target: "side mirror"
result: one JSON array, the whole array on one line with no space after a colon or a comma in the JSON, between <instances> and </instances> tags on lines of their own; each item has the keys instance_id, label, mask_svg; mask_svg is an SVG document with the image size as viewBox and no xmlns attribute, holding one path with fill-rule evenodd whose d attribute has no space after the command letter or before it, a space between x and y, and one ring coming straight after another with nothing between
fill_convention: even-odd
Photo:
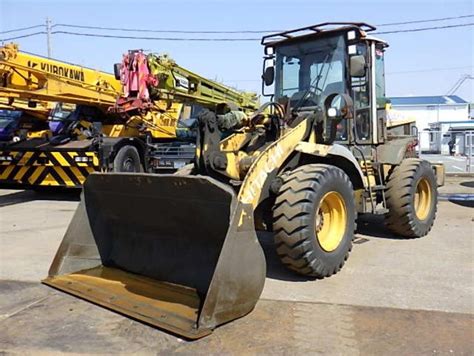
<instances>
[{"instance_id":1,"label":"side mirror","mask_svg":"<svg viewBox=\"0 0 474 356\"><path fill-rule=\"evenodd\" d=\"M339 120L345 118L351 118L353 105L353 102L350 96L346 94L332 94L326 99L327 117L330 119Z\"/></svg>"},{"instance_id":2,"label":"side mirror","mask_svg":"<svg viewBox=\"0 0 474 356\"><path fill-rule=\"evenodd\" d=\"M355 77L360 78L365 77L366 73L366 68L365 57L362 55L355 55L350 57L350 73L351 77Z\"/></svg>"},{"instance_id":3,"label":"side mirror","mask_svg":"<svg viewBox=\"0 0 474 356\"><path fill-rule=\"evenodd\" d=\"M114 75L116 80L120 80L121 78L121 63L115 63L114 66Z\"/></svg>"},{"instance_id":4,"label":"side mirror","mask_svg":"<svg viewBox=\"0 0 474 356\"><path fill-rule=\"evenodd\" d=\"M262 76L265 86L269 86L273 84L274 80L275 72L275 70L273 66L268 66L270 67L266 67Z\"/></svg>"}]
</instances>

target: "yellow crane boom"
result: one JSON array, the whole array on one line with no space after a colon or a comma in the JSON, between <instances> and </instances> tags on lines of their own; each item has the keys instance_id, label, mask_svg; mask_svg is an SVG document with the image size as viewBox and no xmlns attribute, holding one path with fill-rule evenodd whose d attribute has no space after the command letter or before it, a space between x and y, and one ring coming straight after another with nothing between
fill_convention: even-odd
<instances>
[{"instance_id":1,"label":"yellow crane boom","mask_svg":"<svg viewBox=\"0 0 474 356\"><path fill-rule=\"evenodd\" d=\"M116 98L119 94L121 89L120 82L111 74L80 66L20 51L18 45L11 43L0 48L0 97L4 97L29 101L65 102L74 104L97 105L107 107L115 103Z\"/></svg>"}]
</instances>

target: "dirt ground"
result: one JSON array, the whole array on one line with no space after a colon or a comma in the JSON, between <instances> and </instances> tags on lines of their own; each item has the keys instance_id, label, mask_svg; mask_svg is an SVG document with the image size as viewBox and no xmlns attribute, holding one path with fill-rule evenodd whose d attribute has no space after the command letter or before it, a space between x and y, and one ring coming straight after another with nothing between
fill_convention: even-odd
<instances>
[{"instance_id":1,"label":"dirt ground","mask_svg":"<svg viewBox=\"0 0 474 356\"><path fill-rule=\"evenodd\" d=\"M77 193L42 193L8 190L0 190L0 353L19 354L91 353L96 354L129 353L152 354L318 354L344 355L417 354L473 354L474 326L473 320L474 308L474 228L474 178L460 177L449 181L441 191L437 220L430 234L423 239L403 240L387 232L382 217L362 217L358 223L359 229L351 256L340 273L330 278L318 281L302 278L286 270L275 255L271 234L259 235L267 260L267 277L263 294L254 311L242 318L218 328L208 337L191 342L44 286L38 282L44 277L80 198Z\"/></svg>"}]
</instances>

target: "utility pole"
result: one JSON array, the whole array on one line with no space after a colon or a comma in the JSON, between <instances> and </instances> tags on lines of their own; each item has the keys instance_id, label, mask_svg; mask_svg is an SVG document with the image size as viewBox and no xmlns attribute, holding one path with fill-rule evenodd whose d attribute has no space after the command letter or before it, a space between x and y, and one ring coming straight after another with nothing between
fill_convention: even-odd
<instances>
[{"instance_id":1,"label":"utility pole","mask_svg":"<svg viewBox=\"0 0 474 356\"><path fill-rule=\"evenodd\" d=\"M51 41L51 21L48 16L46 19L47 41L47 54L48 58L51 58L52 54Z\"/></svg>"}]
</instances>

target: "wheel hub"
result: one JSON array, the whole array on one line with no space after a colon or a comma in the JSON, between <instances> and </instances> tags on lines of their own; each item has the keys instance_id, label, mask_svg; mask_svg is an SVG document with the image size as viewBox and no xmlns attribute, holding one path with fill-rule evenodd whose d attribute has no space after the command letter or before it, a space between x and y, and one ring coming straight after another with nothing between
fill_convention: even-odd
<instances>
[{"instance_id":1,"label":"wheel hub","mask_svg":"<svg viewBox=\"0 0 474 356\"><path fill-rule=\"evenodd\" d=\"M432 195L431 190L431 185L427 178L421 177L417 183L414 198L414 205L416 217L420 220L424 220L428 218L430 212L431 206Z\"/></svg>"},{"instance_id":2,"label":"wheel hub","mask_svg":"<svg viewBox=\"0 0 474 356\"><path fill-rule=\"evenodd\" d=\"M132 158L128 157L123 163L122 167L124 172L134 172L134 163Z\"/></svg>"},{"instance_id":3,"label":"wheel hub","mask_svg":"<svg viewBox=\"0 0 474 356\"><path fill-rule=\"evenodd\" d=\"M319 208L316 216L315 229L316 233L319 233L321 230L323 226L324 222L324 216L323 212L321 208Z\"/></svg>"},{"instance_id":4,"label":"wheel hub","mask_svg":"<svg viewBox=\"0 0 474 356\"><path fill-rule=\"evenodd\" d=\"M346 206L342 197L338 192L332 191L325 194L321 200L316 215L314 229L318 242L323 249L328 252L331 252L337 249L343 238L346 232L347 216Z\"/></svg>"}]
</instances>

